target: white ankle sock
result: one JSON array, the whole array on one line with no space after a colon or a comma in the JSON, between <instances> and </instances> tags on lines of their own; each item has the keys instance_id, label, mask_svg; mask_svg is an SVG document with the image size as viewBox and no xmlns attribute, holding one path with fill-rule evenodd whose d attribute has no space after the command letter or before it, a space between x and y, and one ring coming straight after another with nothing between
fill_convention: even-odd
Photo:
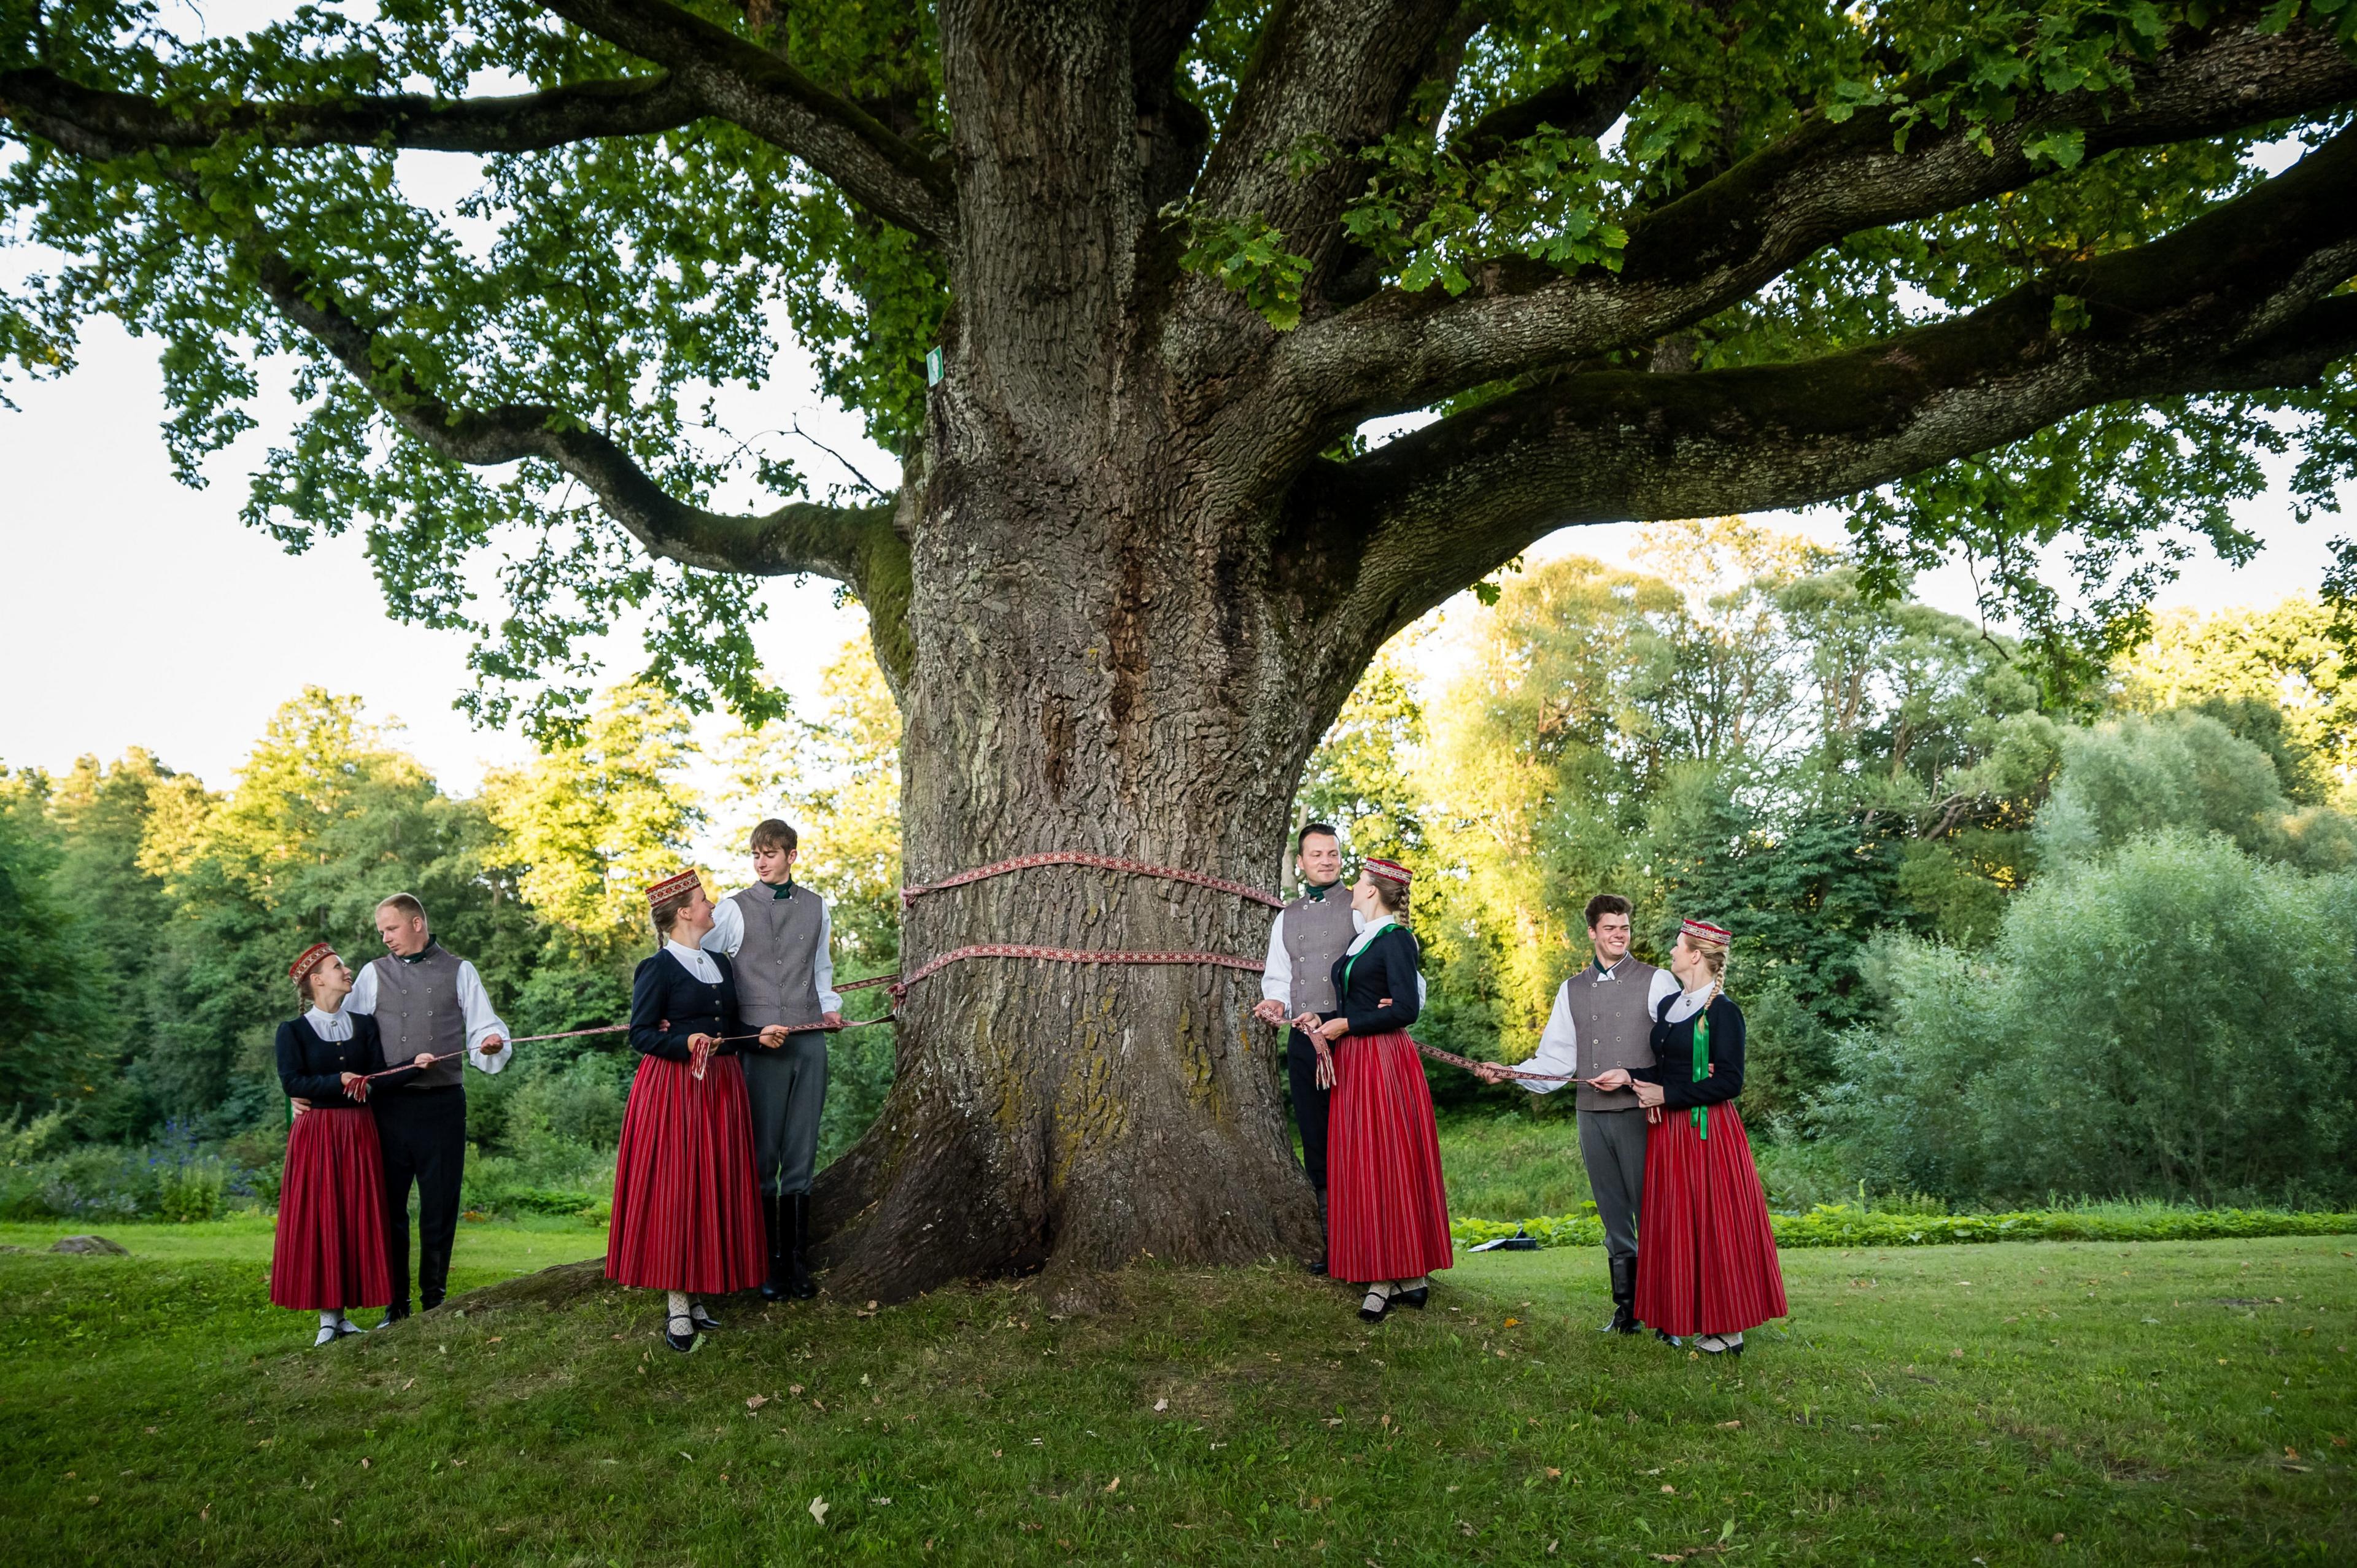
<instances>
[{"instance_id":1,"label":"white ankle sock","mask_svg":"<svg viewBox=\"0 0 2357 1568\"><path fill-rule=\"evenodd\" d=\"M1427 1276L1418 1276L1414 1280L1395 1284L1395 1291L1402 1293L1409 1293L1421 1289L1428 1288L1430 1283Z\"/></svg>"},{"instance_id":2,"label":"white ankle sock","mask_svg":"<svg viewBox=\"0 0 2357 1568\"><path fill-rule=\"evenodd\" d=\"M692 1299L688 1293L674 1291L668 1293L668 1316L673 1318L689 1316Z\"/></svg>"},{"instance_id":3,"label":"white ankle sock","mask_svg":"<svg viewBox=\"0 0 2357 1568\"><path fill-rule=\"evenodd\" d=\"M342 1316L341 1309L329 1309L319 1312L319 1326L323 1328L334 1328L338 1326Z\"/></svg>"}]
</instances>

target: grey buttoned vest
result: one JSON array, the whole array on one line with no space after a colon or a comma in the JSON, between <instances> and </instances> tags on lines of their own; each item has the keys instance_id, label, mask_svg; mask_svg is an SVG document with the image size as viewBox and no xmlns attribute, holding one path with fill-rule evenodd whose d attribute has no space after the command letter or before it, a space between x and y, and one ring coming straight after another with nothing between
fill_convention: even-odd
<instances>
[{"instance_id":1,"label":"grey buttoned vest","mask_svg":"<svg viewBox=\"0 0 2357 1568\"><path fill-rule=\"evenodd\" d=\"M1284 945L1290 967L1290 1008L1295 1016L1306 1012L1328 1013L1336 1010L1338 1004L1332 980L1331 968L1356 935L1349 897L1339 885L1318 901L1304 895L1285 905L1282 912Z\"/></svg>"},{"instance_id":2,"label":"grey buttoned vest","mask_svg":"<svg viewBox=\"0 0 2357 1568\"><path fill-rule=\"evenodd\" d=\"M1655 1063L1651 1046L1652 1019L1649 1000L1657 969L1630 956L1616 966L1613 978L1604 979L1591 962L1567 982L1568 1004L1577 1036L1577 1073L1581 1079L1592 1078L1611 1068L1650 1068ZM1577 1086L1577 1108L1583 1112L1616 1112L1640 1109L1633 1090L1602 1092L1583 1082Z\"/></svg>"},{"instance_id":3,"label":"grey buttoned vest","mask_svg":"<svg viewBox=\"0 0 2357 1568\"><path fill-rule=\"evenodd\" d=\"M468 1033L457 988L460 960L432 941L422 956L409 962L389 953L371 961L378 974L375 1013L386 1062L398 1065L423 1052L447 1057L399 1087L427 1090L462 1084L463 1057Z\"/></svg>"},{"instance_id":4,"label":"grey buttoned vest","mask_svg":"<svg viewBox=\"0 0 2357 1568\"><path fill-rule=\"evenodd\" d=\"M774 1024L792 1026L818 1023L823 1016L816 986L816 966L824 904L818 895L797 884L788 897L778 898L770 884L758 883L731 896L743 918L743 940L732 961L741 1019L747 1027L756 1029Z\"/></svg>"}]
</instances>

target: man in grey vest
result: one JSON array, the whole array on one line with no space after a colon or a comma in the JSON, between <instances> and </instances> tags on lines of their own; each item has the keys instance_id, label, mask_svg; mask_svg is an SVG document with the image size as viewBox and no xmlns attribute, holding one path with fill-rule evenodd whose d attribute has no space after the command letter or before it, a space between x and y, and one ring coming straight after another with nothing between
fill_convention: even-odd
<instances>
[{"instance_id":1,"label":"man in grey vest","mask_svg":"<svg viewBox=\"0 0 2357 1568\"><path fill-rule=\"evenodd\" d=\"M409 1316L409 1192L414 1182L420 1197L418 1291L423 1309L435 1310L445 1298L459 1210L466 1142L466 1105L461 1060L487 1073L499 1073L513 1053L475 966L434 942L421 901L404 892L381 902L374 919L388 953L362 967L344 1010L375 1016L390 1060L405 1060L425 1052L445 1058L400 1085L374 1093L370 1101L378 1131L385 1187L388 1262L396 1285L385 1323Z\"/></svg>"},{"instance_id":2,"label":"man in grey vest","mask_svg":"<svg viewBox=\"0 0 2357 1568\"><path fill-rule=\"evenodd\" d=\"M1598 895L1587 904L1586 916L1594 960L1560 986L1536 1053L1518 1067L1524 1071L1591 1079L1610 1069L1652 1067L1651 1029L1660 1003L1680 990L1671 973L1630 957L1631 904L1617 895ZM1604 1230L1614 1310L1605 1331L1634 1334L1640 1326L1633 1313L1638 1257L1637 1221L1641 1209L1648 1123L1632 1089L1605 1092L1582 1080L1576 1086L1579 1147ZM1551 1092L1563 1079L1513 1079L1533 1093ZM1501 1081L1505 1075L1495 1069L1481 1074L1489 1082Z\"/></svg>"},{"instance_id":3,"label":"man in grey vest","mask_svg":"<svg viewBox=\"0 0 2357 1568\"><path fill-rule=\"evenodd\" d=\"M1297 836L1297 865L1305 891L1282 908L1273 927L1262 981L1263 1000L1254 1006L1254 1016L1272 1026L1304 1015L1331 1011L1337 1005L1330 971L1356 934L1350 897L1340 886L1341 854L1336 829L1320 822L1305 824ZM1331 1064L1300 1029L1288 1031L1287 1061L1289 1097L1301 1140L1305 1167L1317 1197L1322 1232L1327 1214L1327 1152ZM1326 1273L1323 1248L1310 1273Z\"/></svg>"},{"instance_id":4,"label":"man in grey vest","mask_svg":"<svg viewBox=\"0 0 2357 1568\"><path fill-rule=\"evenodd\" d=\"M825 1096L828 1058L825 1032L843 1027L840 996L833 989L830 911L819 895L792 882L791 869L798 854L798 832L788 823L772 818L756 826L749 840L757 882L715 906L715 923L700 946L730 958L742 1022L750 1030L780 1024L794 1030L781 1043L740 1055L747 1085L769 1251L769 1272L760 1292L765 1299L808 1298L817 1294L807 1265L810 1197Z\"/></svg>"}]
</instances>

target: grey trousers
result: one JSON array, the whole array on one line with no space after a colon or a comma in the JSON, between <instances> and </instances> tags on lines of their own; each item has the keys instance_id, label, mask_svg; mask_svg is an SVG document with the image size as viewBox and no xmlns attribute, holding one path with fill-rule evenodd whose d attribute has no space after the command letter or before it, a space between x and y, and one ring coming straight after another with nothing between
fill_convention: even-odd
<instances>
[{"instance_id":1,"label":"grey trousers","mask_svg":"<svg viewBox=\"0 0 2357 1568\"><path fill-rule=\"evenodd\" d=\"M785 1044L773 1049L756 1047L740 1055L748 1091L757 1173L764 1197L808 1193L812 1185L826 1090L827 1068L826 1036L815 1031L789 1036Z\"/></svg>"},{"instance_id":2,"label":"grey trousers","mask_svg":"<svg viewBox=\"0 0 2357 1568\"><path fill-rule=\"evenodd\" d=\"M1577 1112L1578 1142L1605 1235L1608 1259L1633 1259L1638 1253L1637 1224L1641 1209L1648 1131L1647 1120L1641 1110Z\"/></svg>"}]
</instances>

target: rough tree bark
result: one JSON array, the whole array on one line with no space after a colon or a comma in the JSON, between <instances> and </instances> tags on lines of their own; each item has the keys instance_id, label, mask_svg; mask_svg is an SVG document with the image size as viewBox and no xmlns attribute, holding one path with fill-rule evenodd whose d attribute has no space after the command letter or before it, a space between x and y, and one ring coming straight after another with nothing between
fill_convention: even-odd
<instances>
[{"instance_id":1,"label":"rough tree bark","mask_svg":"<svg viewBox=\"0 0 2357 1568\"><path fill-rule=\"evenodd\" d=\"M2141 71L2135 103L2033 94L1984 148L1963 129L1920 129L1902 153L1878 115L1803 127L1631 224L1624 268L1560 273L1501 262L1460 298L1375 287L1337 221L1361 175L1346 156L1297 177L1286 155L1302 145L1361 148L1401 123L1420 82L1448 79L1474 24L1450 0L1303 0L1277 8L1218 138L1170 85L1202 3L942 0L938 18L952 147L935 158L769 53L660 0L551 0L551 10L662 69L647 80L451 105L407 100L170 105L33 70L0 71L0 116L77 157L155 160L156 177L197 180L165 155L233 136L500 151L721 117L771 140L944 257L955 298L923 441L892 507L725 517L671 500L613 446L544 407L463 407L415 386L350 301L285 261L258 224L242 239L259 286L371 391L409 435L465 463L540 456L579 479L653 553L724 570L825 573L859 592L904 716L904 869L917 882L1029 851L1110 853L1266 885L1280 865L1295 783L1360 673L1390 634L1553 529L1573 522L1736 510L1834 498L2010 440L2074 411L2124 397L2302 383L2357 349L2357 301L2333 292L2357 273L2357 132L2161 242L2065 266L1975 314L1867 347L1783 367L1697 372L1618 368L1858 229L1933 215L2040 177L2023 150L2034 134L2081 129L2093 152L2217 134L2357 98L2351 56L2313 27L2266 34L2245 19L2173 38ZM836 1292L896 1298L963 1274L1039 1269L1068 1283L1135 1256L1229 1262L1309 1248L1315 1223L1278 1111L1275 1038L1246 1019L1256 987L1232 970L979 960L944 969L901 1002L897 1086L872 1133L821 1178L817 1210ZM920 900L903 923L908 962L982 940L1093 950L1262 950L1268 912L1229 895L1146 878L1060 867L1026 871ZM1281 334L1211 279L1185 271L1163 204L1183 194L1210 218L1265 219L1310 263L1301 327ZM1595 133L1646 80L1641 62L1495 113L1463 134L1478 149L1549 121ZM1361 457L1320 456L1361 420L1517 375L1528 384Z\"/></svg>"}]
</instances>

